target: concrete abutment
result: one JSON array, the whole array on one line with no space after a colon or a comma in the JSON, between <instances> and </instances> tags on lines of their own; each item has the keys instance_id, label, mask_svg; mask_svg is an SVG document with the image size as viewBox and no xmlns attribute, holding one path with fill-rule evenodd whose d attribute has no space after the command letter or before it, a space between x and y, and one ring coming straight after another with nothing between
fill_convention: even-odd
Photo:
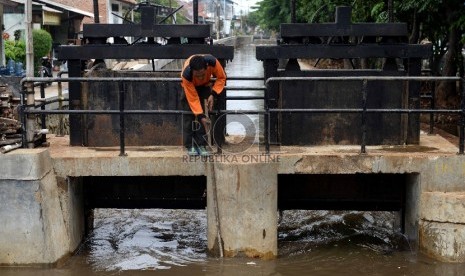
<instances>
[{"instance_id":1,"label":"concrete abutment","mask_svg":"<svg viewBox=\"0 0 465 276\"><path fill-rule=\"evenodd\" d=\"M0 181L0 220L3 224L0 228L0 264L15 265L44 264L54 263L75 250L80 243L83 237L80 209L81 198L78 192L79 188L63 179L57 179L53 169L50 155L48 149L23 149L1 156Z\"/></svg>"}]
</instances>

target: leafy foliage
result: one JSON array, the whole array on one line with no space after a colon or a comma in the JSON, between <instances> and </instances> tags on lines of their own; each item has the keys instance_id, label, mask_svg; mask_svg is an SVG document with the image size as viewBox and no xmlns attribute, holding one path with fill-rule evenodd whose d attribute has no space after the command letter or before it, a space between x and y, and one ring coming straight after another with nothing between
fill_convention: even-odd
<instances>
[{"instance_id":1,"label":"leafy foliage","mask_svg":"<svg viewBox=\"0 0 465 276\"><path fill-rule=\"evenodd\" d=\"M49 54L52 48L52 38L50 34L46 31L42 29L36 29L32 31L33 39L33 46L34 58L35 64L37 64L41 57L46 56Z\"/></svg>"},{"instance_id":2,"label":"leafy foliage","mask_svg":"<svg viewBox=\"0 0 465 276\"><path fill-rule=\"evenodd\" d=\"M40 58L48 55L51 50L52 46L52 36L46 31L41 29L39 30L33 30L33 45L34 63L36 67L40 65ZM5 56L7 60L10 59L16 62L22 62L24 65L26 62L26 46L24 40L6 40L5 43Z\"/></svg>"},{"instance_id":3,"label":"leafy foliage","mask_svg":"<svg viewBox=\"0 0 465 276\"><path fill-rule=\"evenodd\" d=\"M17 40L19 41L13 40L7 40L5 44L5 54L6 60L10 59L15 61L16 62L20 62L25 63L25 51L26 53L25 46L25 42L22 40Z\"/></svg>"}]
</instances>

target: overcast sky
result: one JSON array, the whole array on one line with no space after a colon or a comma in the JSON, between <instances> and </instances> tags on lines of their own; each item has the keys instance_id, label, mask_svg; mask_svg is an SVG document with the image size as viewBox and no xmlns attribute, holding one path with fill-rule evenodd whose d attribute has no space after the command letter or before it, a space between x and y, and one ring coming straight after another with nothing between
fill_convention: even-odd
<instances>
[{"instance_id":1,"label":"overcast sky","mask_svg":"<svg viewBox=\"0 0 465 276\"><path fill-rule=\"evenodd\" d=\"M257 5L255 4L261 0L233 0L239 7L239 9L243 10L245 12L249 12L251 11L250 8L251 7L255 5Z\"/></svg>"}]
</instances>

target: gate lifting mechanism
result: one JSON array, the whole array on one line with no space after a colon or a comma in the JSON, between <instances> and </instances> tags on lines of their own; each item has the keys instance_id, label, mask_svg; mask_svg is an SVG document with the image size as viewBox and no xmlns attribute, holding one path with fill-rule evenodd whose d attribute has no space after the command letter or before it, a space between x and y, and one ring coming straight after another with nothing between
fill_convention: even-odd
<instances>
[{"instance_id":1,"label":"gate lifting mechanism","mask_svg":"<svg viewBox=\"0 0 465 276\"><path fill-rule=\"evenodd\" d=\"M351 23L351 7L336 7L335 23L306 24L300 23L281 24L280 29L281 39L276 46L256 46L256 58L264 62L265 79L278 78L301 77L303 80L288 82L284 85L279 82L270 83L267 93L268 100L265 109L274 110L265 121L270 132L270 142L285 145L321 145L329 143L334 144L360 144L362 139L362 114L317 114L309 112L300 114L280 113L275 109L344 109L359 108L363 100L360 92L363 88L363 79L337 82L329 81L314 81L309 78L330 77L346 77L421 76L421 59L428 58L432 55L432 45L416 45L407 43L408 30L405 23ZM380 145L418 144L420 131L419 114L398 115L386 116L378 112L366 118L367 135L366 140L367 144ZM366 107L370 109L409 108L420 109L420 81L408 80L408 87L404 88L404 81L395 81L371 80L366 85ZM320 59L344 59L350 62L354 68L353 59L365 59L368 58L382 58L384 62L381 70L367 69L359 70L311 70L301 71L297 59L316 59L316 67ZM284 70L278 70L279 60L288 60ZM302 129L319 130L302 133L295 129L294 125L299 125ZM404 61L402 65L398 64L400 60Z\"/></svg>"},{"instance_id":2,"label":"gate lifting mechanism","mask_svg":"<svg viewBox=\"0 0 465 276\"><path fill-rule=\"evenodd\" d=\"M234 59L234 46L212 45L210 35L210 24L163 24L155 23L155 19L159 6L142 3L137 5L141 15L141 24L83 24L83 41L88 43L80 46L74 45L59 46L57 57L61 60L67 60L68 64L69 78L80 77L83 71L82 61L93 59L97 61L105 59L185 59L195 54L210 54L216 57L224 68L226 61ZM70 115L70 145L78 146L86 144L82 136L83 125L80 115ZM69 85L69 92L70 110L81 110L83 105L81 101L81 82L72 81ZM226 105L224 97L217 100L217 105L222 108ZM132 37L135 42L131 44L126 42L126 37ZM113 38L113 44L106 43L108 38ZM156 41L165 41L160 44ZM197 11L193 11L195 16Z\"/></svg>"}]
</instances>

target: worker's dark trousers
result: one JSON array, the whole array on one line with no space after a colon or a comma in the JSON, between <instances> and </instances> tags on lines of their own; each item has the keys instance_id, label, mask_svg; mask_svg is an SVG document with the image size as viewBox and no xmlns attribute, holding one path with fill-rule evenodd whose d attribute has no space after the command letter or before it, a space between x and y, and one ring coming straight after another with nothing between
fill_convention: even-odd
<instances>
[{"instance_id":1,"label":"worker's dark trousers","mask_svg":"<svg viewBox=\"0 0 465 276\"><path fill-rule=\"evenodd\" d=\"M183 117L183 124L184 146L187 148L193 147L206 146L208 140L206 132L204 126L201 122L196 120L195 116L192 114L184 114ZM211 88L207 86L197 86L196 89L200 99L200 102L204 111L206 110L205 104L205 100L211 95ZM191 111L190 107L184 94L182 100L183 109L186 111Z\"/></svg>"}]
</instances>

